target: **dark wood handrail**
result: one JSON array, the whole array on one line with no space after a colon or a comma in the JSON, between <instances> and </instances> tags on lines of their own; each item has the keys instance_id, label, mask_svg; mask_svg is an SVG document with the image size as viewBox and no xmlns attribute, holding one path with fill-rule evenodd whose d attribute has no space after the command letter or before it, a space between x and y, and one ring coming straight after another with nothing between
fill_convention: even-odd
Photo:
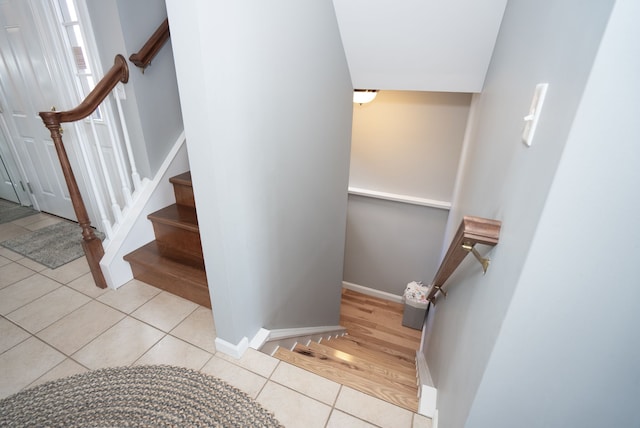
<instances>
[{"instance_id":1,"label":"dark wood handrail","mask_svg":"<svg viewBox=\"0 0 640 428\"><path fill-rule=\"evenodd\" d=\"M494 246L498 243L501 225L501 221L469 216L465 216L462 221L440 266L432 282L432 286L426 299L434 304L438 291L446 297L446 293L442 288L447 280L461 263L469 252L473 252L476 244ZM476 257L479 257L476 252Z\"/></svg>"},{"instance_id":2,"label":"dark wood handrail","mask_svg":"<svg viewBox=\"0 0 640 428\"><path fill-rule=\"evenodd\" d=\"M95 284L101 288L106 288L107 284L101 269L99 263L104 254L102 243L93 231L86 208L81 195L63 143L60 124L80 120L92 114L119 82L127 83L129 72L125 58L121 55L117 55L112 67L91 92L78 106L71 110L65 111L44 111L39 113L45 125L50 131L70 195L76 217L82 230L82 244Z\"/></svg>"},{"instance_id":3,"label":"dark wood handrail","mask_svg":"<svg viewBox=\"0 0 640 428\"><path fill-rule=\"evenodd\" d=\"M131 55L129 58L131 62L142 69L143 74L146 67L150 65L152 60L170 37L168 18L166 18L157 29L138 52Z\"/></svg>"}]
</instances>

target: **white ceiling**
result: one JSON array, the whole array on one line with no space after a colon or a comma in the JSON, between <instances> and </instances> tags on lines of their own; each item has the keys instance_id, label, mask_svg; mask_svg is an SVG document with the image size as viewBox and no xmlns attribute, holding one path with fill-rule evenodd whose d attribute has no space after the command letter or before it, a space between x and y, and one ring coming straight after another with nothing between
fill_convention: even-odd
<instances>
[{"instance_id":1,"label":"white ceiling","mask_svg":"<svg viewBox=\"0 0 640 428\"><path fill-rule=\"evenodd\" d=\"M333 0L341 35L354 88L375 89L456 92L480 92L491 57L507 0Z\"/></svg>"}]
</instances>

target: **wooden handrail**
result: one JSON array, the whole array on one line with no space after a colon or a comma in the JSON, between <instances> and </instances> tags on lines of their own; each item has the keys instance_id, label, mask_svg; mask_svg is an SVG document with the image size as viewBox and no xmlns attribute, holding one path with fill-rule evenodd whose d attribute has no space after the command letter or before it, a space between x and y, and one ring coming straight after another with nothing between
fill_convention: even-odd
<instances>
[{"instance_id":1,"label":"wooden handrail","mask_svg":"<svg viewBox=\"0 0 640 428\"><path fill-rule=\"evenodd\" d=\"M472 251L480 261L480 257L475 250L474 246L478 244L494 246L498 243L501 225L501 221L469 216L465 216L462 221L440 266L432 282L432 286L426 299L434 304L438 291L446 297L446 293L442 288L447 280L468 254ZM483 259L483 267L486 269L488 261Z\"/></svg>"},{"instance_id":2,"label":"wooden handrail","mask_svg":"<svg viewBox=\"0 0 640 428\"><path fill-rule=\"evenodd\" d=\"M107 285L99 263L104 254L102 243L93 231L86 208L81 195L64 146L61 133L61 123L71 122L83 119L93 113L119 82L127 83L129 74L127 62L122 55L117 55L112 67L91 92L76 108L66 111L44 111L39 113L45 125L50 131L70 195L76 217L82 230L82 245L94 280L97 286L106 289Z\"/></svg>"},{"instance_id":3,"label":"wooden handrail","mask_svg":"<svg viewBox=\"0 0 640 428\"><path fill-rule=\"evenodd\" d=\"M143 74L146 67L150 65L152 60L170 37L168 18L166 18L157 29L138 52L131 55L128 59L143 70Z\"/></svg>"}]
</instances>

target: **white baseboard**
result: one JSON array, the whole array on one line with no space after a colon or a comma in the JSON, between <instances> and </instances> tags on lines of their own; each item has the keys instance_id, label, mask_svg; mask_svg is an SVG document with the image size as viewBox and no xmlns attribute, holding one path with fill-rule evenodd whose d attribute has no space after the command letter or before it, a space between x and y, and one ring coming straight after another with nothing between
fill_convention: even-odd
<instances>
[{"instance_id":1,"label":"white baseboard","mask_svg":"<svg viewBox=\"0 0 640 428\"><path fill-rule=\"evenodd\" d=\"M257 350L261 348L266 342L271 341L292 338L318 335L329 334L343 334L346 332L346 328L338 325L334 326L325 326L311 327L293 328L269 330L262 328L258 332L250 342L250 347Z\"/></svg>"},{"instance_id":2,"label":"white baseboard","mask_svg":"<svg viewBox=\"0 0 640 428\"><path fill-rule=\"evenodd\" d=\"M249 347L249 342L247 337L243 337L238 344L233 344L222 339L218 337L215 339L216 351L221 352L237 359L241 358Z\"/></svg>"},{"instance_id":3,"label":"white baseboard","mask_svg":"<svg viewBox=\"0 0 640 428\"><path fill-rule=\"evenodd\" d=\"M269 338L270 332L271 331L266 329L262 328L261 328L251 340L249 345L252 349L259 350Z\"/></svg>"},{"instance_id":4,"label":"white baseboard","mask_svg":"<svg viewBox=\"0 0 640 428\"><path fill-rule=\"evenodd\" d=\"M403 297L390 293L366 287L361 285L355 284L349 282L343 281L343 288L344 288L361 293L367 295L398 303L403 303Z\"/></svg>"},{"instance_id":5,"label":"white baseboard","mask_svg":"<svg viewBox=\"0 0 640 428\"><path fill-rule=\"evenodd\" d=\"M428 417L433 418L436 413L437 397L437 390L434 385L423 352L419 351L416 354L416 363L419 386L419 402L418 413Z\"/></svg>"}]
</instances>

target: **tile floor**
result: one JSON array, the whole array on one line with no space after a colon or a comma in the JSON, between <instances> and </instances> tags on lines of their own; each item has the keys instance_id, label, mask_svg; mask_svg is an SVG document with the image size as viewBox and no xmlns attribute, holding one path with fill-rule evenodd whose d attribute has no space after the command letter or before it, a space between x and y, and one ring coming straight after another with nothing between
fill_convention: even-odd
<instances>
[{"instance_id":1,"label":"tile floor","mask_svg":"<svg viewBox=\"0 0 640 428\"><path fill-rule=\"evenodd\" d=\"M102 367L144 364L171 364L191 368L220 378L244 391L274 413L286 427L431 427L431 420L300 369L251 349L239 360L217 352L214 345L215 331L211 310L134 280L115 290L102 290L95 287L84 257L54 270L49 269L0 246L0 398L46 381ZM0 225L0 242L62 220L45 214L39 214Z\"/></svg>"}]
</instances>

